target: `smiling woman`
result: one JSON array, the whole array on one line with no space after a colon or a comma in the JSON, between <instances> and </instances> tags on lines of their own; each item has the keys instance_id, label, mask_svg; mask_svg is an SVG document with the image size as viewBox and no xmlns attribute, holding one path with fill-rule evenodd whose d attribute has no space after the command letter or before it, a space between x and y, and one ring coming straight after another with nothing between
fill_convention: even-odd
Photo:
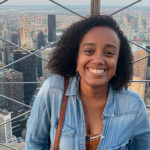
<instances>
[{"instance_id":1,"label":"smiling woman","mask_svg":"<svg viewBox=\"0 0 150 150\"><path fill-rule=\"evenodd\" d=\"M133 57L128 41L114 20L110 16L100 15L101 16L90 17L75 23L66 30L57 44L50 58L48 66L53 74L47 79L36 97L29 120L26 139L26 150L48 149L48 137L50 137L51 149L53 149L57 130L64 90L64 78L69 76L69 84L65 94L68 96L68 101L60 138L59 145L59 150L105 150L150 150L150 126L146 109L144 103L137 94L127 89L128 83L132 77L133 69L132 61Z\"/></svg>"}]
</instances>

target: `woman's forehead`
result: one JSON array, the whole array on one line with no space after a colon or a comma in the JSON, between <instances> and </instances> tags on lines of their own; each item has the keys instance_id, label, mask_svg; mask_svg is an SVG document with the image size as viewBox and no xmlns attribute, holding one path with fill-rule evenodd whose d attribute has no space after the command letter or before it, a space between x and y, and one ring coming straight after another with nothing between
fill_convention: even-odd
<instances>
[{"instance_id":1,"label":"woman's forehead","mask_svg":"<svg viewBox=\"0 0 150 150\"><path fill-rule=\"evenodd\" d=\"M99 27L94 27L89 30L86 33L83 37L80 43L80 47L82 45L86 45L90 44L91 45L96 43L94 42L108 43L110 45L115 45L113 46L117 45L115 46L120 47L120 40L116 32L112 29L108 27L102 26L97 26Z\"/></svg>"}]
</instances>

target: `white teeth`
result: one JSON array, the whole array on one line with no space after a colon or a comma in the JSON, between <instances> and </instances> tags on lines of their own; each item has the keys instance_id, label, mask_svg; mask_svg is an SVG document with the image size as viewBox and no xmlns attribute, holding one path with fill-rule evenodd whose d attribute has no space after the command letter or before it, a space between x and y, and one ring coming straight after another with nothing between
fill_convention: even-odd
<instances>
[{"instance_id":1,"label":"white teeth","mask_svg":"<svg viewBox=\"0 0 150 150\"><path fill-rule=\"evenodd\" d=\"M89 71L93 73L103 73L105 71L103 70L97 69L93 69L89 68Z\"/></svg>"}]
</instances>

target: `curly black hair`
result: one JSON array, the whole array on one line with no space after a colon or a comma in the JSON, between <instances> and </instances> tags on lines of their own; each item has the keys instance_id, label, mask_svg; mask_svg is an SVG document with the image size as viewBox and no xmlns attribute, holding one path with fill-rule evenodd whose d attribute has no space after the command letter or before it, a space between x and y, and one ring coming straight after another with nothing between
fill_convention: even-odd
<instances>
[{"instance_id":1,"label":"curly black hair","mask_svg":"<svg viewBox=\"0 0 150 150\"><path fill-rule=\"evenodd\" d=\"M100 15L98 16L90 17L86 19L80 21L73 24L68 28L66 30L63 34L61 38L57 43L55 48L50 56L50 59L48 65L49 70L50 70L54 73L59 74L65 76L72 76L76 75L76 62L78 55L79 45L83 37L91 28L99 26L103 26L108 27L114 31L118 36L120 40L120 48L119 55L116 72L115 76L110 80L111 85L115 91L119 90L123 88L127 88L129 82L132 78L133 72L133 65L132 63L133 59L133 55L127 39L123 33L120 29L116 22L111 16L107 15Z\"/></svg>"}]
</instances>

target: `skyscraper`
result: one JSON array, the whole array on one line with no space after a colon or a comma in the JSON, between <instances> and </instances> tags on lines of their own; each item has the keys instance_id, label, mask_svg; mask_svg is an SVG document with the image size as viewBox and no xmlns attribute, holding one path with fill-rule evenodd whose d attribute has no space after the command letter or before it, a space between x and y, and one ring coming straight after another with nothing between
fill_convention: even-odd
<instances>
[{"instance_id":1,"label":"skyscraper","mask_svg":"<svg viewBox=\"0 0 150 150\"><path fill-rule=\"evenodd\" d=\"M138 93L140 97L144 100L145 98L145 87L146 83L144 82L133 82L129 85L129 89L134 91L134 92ZM134 75L133 80L141 80L141 78L135 76Z\"/></svg>"},{"instance_id":2,"label":"skyscraper","mask_svg":"<svg viewBox=\"0 0 150 150\"><path fill-rule=\"evenodd\" d=\"M146 58L140 61L135 63L134 66L134 76L141 78L141 80L145 80L146 79L146 75L147 67L148 58ZM144 50L138 50L140 51L136 51L134 55L134 60L136 60L147 55L148 53Z\"/></svg>"},{"instance_id":3,"label":"skyscraper","mask_svg":"<svg viewBox=\"0 0 150 150\"><path fill-rule=\"evenodd\" d=\"M49 77L50 76L50 72L47 67L48 62L44 60L42 60L42 75L45 79ZM42 53L42 57L48 59L49 58L49 54L52 52L53 48L50 47L45 49L40 53Z\"/></svg>"},{"instance_id":4,"label":"skyscraper","mask_svg":"<svg viewBox=\"0 0 150 150\"><path fill-rule=\"evenodd\" d=\"M2 59L2 48L0 46L0 62Z\"/></svg>"},{"instance_id":5,"label":"skyscraper","mask_svg":"<svg viewBox=\"0 0 150 150\"><path fill-rule=\"evenodd\" d=\"M32 40L30 39L32 39L30 34L30 30L29 23L27 15L24 16L24 21L22 29L20 26L19 30L19 34L20 42L19 42L22 47L28 46L32 46Z\"/></svg>"},{"instance_id":6,"label":"skyscraper","mask_svg":"<svg viewBox=\"0 0 150 150\"><path fill-rule=\"evenodd\" d=\"M6 44L4 48L2 48L2 62L3 60L6 65L11 61L9 61L9 57L10 53L14 52L12 51L16 49L16 47L9 44Z\"/></svg>"},{"instance_id":7,"label":"skyscraper","mask_svg":"<svg viewBox=\"0 0 150 150\"><path fill-rule=\"evenodd\" d=\"M0 142L7 143L11 142L12 138L12 125L11 121L1 126L0 127ZM0 124L5 122L11 119L11 113L6 111L7 110L4 110L0 109Z\"/></svg>"},{"instance_id":8,"label":"skyscraper","mask_svg":"<svg viewBox=\"0 0 150 150\"><path fill-rule=\"evenodd\" d=\"M24 110L24 106L15 102L11 101L8 99L9 98L13 99L18 101L24 103L24 91L23 84L2 84L1 82L0 87L0 93L2 96L1 95L0 98L0 107L1 109L5 109L9 112L11 112L11 117L13 118L21 113L23 113L25 109ZM20 72L16 71L12 69L4 69L4 70L0 72L0 81L3 82L22 82L23 80L23 74ZM21 132L23 128L25 125L25 121L22 119L24 119L23 117L20 121L20 118L19 118L12 121L13 131L14 135L19 136L21 135ZM6 96L7 98L4 97L3 96Z\"/></svg>"},{"instance_id":9,"label":"skyscraper","mask_svg":"<svg viewBox=\"0 0 150 150\"><path fill-rule=\"evenodd\" d=\"M56 16L54 15L48 15L48 41L51 42L56 41Z\"/></svg>"},{"instance_id":10,"label":"skyscraper","mask_svg":"<svg viewBox=\"0 0 150 150\"><path fill-rule=\"evenodd\" d=\"M14 65L14 69L23 73L23 81L26 82L31 82L36 81L37 77L36 59L36 57L37 56L33 55L29 57L28 57L25 59L15 64ZM36 84L24 84L24 96L25 104L29 104L30 102L30 100L36 89ZM15 50L14 53L14 61L23 57L27 55L28 55L28 53L23 51L24 50ZM31 52L33 52L32 50Z\"/></svg>"},{"instance_id":11,"label":"skyscraper","mask_svg":"<svg viewBox=\"0 0 150 150\"><path fill-rule=\"evenodd\" d=\"M11 35L11 42L17 45L19 44L19 33L17 32L13 32Z\"/></svg>"},{"instance_id":12,"label":"skyscraper","mask_svg":"<svg viewBox=\"0 0 150 150\"><path fill-rule=\"evenodd\" d=\"M146 58L142 60L135 63L134 64L134 69L133 80L146 80L147 65L148 59L149 58ZM131 83L130 89L136 92L138 92L142 99L145 100L145 98L146 84L144 83ZM144 50L143 49L136 51L134 54L134 60L136 60L147 55L148 53Z\"/></svg>"},{"instance_id":13,"label":"skyscraper","mask_svg":"<svg viewBox=\"0 0 150 150\"><path fill-rule=\"evenodd\" d=\"M146 90L145 99L145 103L148 105L150 105L150 82L147 82L146 85ZM148 57L147 71L146 78L148 80L150 80L150 58ZM150 50L150 46L147 45L146 48ZM148 51L148 54L150 54L150 51Z\"/></svg>"},{"instance_id":14,"label":"skyscraper","mask_svg":"<svg viewBox=\"0 0 150 150\"><path fill-rule=\"evenodd\" d=\"M41 49L42 46L43 48L46 44L46 43L43 32L41 31L39 31L37 36L36 45L36 49ZM42 75L42 59L38 57L36 58L37 60L37 69L38 77L41 77ZM39 56L41 56L41 53L38 53Z\"/></svg>"},{"instance_id":15,"label":"skyscraper","mask_svg":"<svg viewBox=\"0 0 150 150\"><path fill-rule=\"evenodd\" d=\"M21 84L0 84L0 94L2 94L3 95L19 101L20 102L24 103L24 92L23 85ZM3 82L22 82L23 80L23 74L20 72L16 71L12 69L4 69L4 70L0 72L0 81ZM7 109L9 111L17 111L21 108L23 107L19 105L21 104L17 104L13 102L9 101L5 98L0 97L2 98L1 99L0 108Z\"/></svg>"}]
</instances>

